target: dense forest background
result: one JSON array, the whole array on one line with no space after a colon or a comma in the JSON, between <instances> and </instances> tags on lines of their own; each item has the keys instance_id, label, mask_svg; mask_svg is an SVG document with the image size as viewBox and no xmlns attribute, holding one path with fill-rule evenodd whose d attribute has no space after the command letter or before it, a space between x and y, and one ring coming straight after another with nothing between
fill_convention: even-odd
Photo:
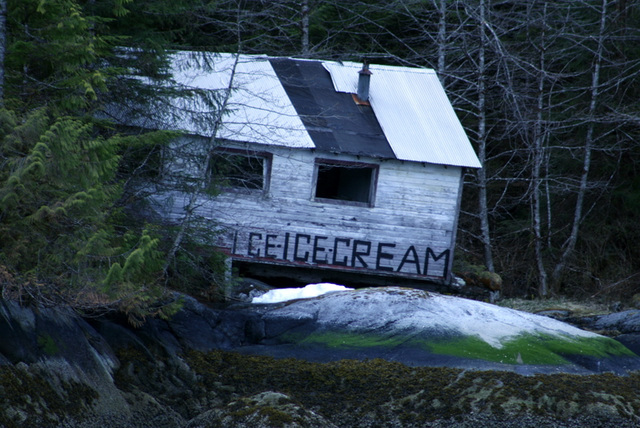
<instances>
[{"instance_id":1,"label":"dense forest background","mask_svg":"<svg viewBox=\"0 0 640 428\"><path fill-rule=\"evenodd\" d=\"M165 292L172 287L215 297L222 282L222 259L198 247L198 223L190 220L174 230L143 223L124 210L137 196L126 184L145 173L155 147L166 145L176 134L117 131L101 113L113 101L131 100L141 106L169 90L165 53L175 50L254 53L339 60L369 60L374 63L435 68L485 168L467 171L456 258L472 265L482 265L504 277L504 295L525 297L560 295L622 300L640 291L640 228L636 213L640 208L640 150L638 146L640 79L640 2L631 0L467 0L265 1L214 0L0 0L0 280L4 296L66 302L82 309L108 308L124 310L136 317L173 310ZM141 75L157 84L141 85Z\"/></svg>"}]
</instances>

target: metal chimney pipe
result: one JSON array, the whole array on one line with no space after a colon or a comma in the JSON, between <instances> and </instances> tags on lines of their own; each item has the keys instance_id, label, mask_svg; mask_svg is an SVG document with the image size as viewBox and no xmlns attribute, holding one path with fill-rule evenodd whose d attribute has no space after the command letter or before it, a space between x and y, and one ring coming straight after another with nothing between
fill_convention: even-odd
<instances>
[{"instance_id":1,"label":"metal chimney pipe","mask_svg":"<svg viewBox=\"0 0 640 428\"><path fill-rule=\"evenodd\" d=\"M358 72L359 74L357 93L357 97L362 101L368 101L369 95L370 78L372 73L369 69L369 65L367 60L363 60L363 68Z\"/></svg>"}]
</instances>

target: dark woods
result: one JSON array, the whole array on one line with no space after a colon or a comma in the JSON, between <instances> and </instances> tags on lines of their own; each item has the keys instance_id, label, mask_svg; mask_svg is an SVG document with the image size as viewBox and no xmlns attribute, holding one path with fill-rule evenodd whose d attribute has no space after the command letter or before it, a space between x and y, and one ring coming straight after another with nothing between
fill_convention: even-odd
<instances>
[{"instance_id":1,"label":"dark woods","mask_svg":"<svg viewBox=\"0 0 640 428\"><path fill-rule=\"evenodd\" d=\"M622 299L638 292L640 260L640 229L635 217L640 205L638 113L640 58L640 2L603 0L534 1L465 0L330 1L78 0L0 0L0 12L7 11L0 29L0 72L4 110L0 110L0 265L4 292L46 295L48 299L74 299L88 308L110 302L126 309L144 307L139 316L160 311L164 290L188 282L194 288L215 288L221 277L221 259L212 260L198 245L200 232L196 218L177 230L159 230L130 218L124 208L141 195L130 190L137 177L149 177L156 166L153 148L166 144L171 134L115 130L108 124L108 104L114 99L142 106L165 89L164 53L172 49L236 52L369 62L435 68L485 168L467 173L456 258L502 274L504 294L520 296L578 295ZM153 92L140 86L140 75L159 83ZM222 100L211 100L215 110L224 108Z\"/></svg>"}]
</instances>

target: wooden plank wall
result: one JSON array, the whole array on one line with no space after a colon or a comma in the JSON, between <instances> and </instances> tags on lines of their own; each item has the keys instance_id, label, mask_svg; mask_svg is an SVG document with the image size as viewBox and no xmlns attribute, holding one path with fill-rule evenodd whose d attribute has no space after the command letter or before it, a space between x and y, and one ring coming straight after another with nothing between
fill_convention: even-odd
<instances>
[{"instance_id":1,"label":"wooden plank wall","mask_svg":"<svg viewBox=\"0 0 640 428\"><path fill-rule=\"evenodd\" d=\"M361 270L407 276L416 276L448 281L452 259L461 179L461 167L426 164L322 153L313 151L282 148L270 146L263 149L273 154L268 192L251 191L223 193L216 197L202 196L198 202L197 214L212 221L213 227L224 229L216 242L234 258L277 264L300 264L346 270ZM313 201L314 163L316 157L342 161L376 163L379 167L374 206L368 207ZM175 221L180 221L184 213L185 196L174 191L155 194L155 199L165 203L170 201L166 216ZM175 163L174 172L203 171L191 161L185 159ZM190 156L199 149L191 149Z\"/></svg>"}]
</instances>

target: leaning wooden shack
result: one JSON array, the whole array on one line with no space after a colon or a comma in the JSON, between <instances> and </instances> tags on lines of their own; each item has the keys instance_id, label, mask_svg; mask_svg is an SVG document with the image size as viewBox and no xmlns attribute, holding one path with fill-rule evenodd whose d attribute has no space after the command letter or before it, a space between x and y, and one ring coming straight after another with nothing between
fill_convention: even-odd
<instances>
[{"instance_id":1,"label":"leaning wooden shack","mask_svg":"<svg viewBox=\"0 0 640 428\"><path fill-rule=\"evenodd\" d=\"M189 213L210 221L211 236L242 274L264 277L282 277L321 281L328 280L377 284L419 280L442 284L450 283L464 169L482 167L434 71L428 69L261 56L210 54L206 59L207 67L185 64L186 53L176 53L173 60L176 83L216 94L213 105L197 104L213 113L205 120L157 118L143 126L183 129L186 133L171 146L171 156L163 155L162 170L168 186L151 191L155 214L164 221L178 223ZM192 194L170 185L176 176L198 184L202 191ZM172 108L188 110L178 101ZM126 111L120 117L126 122Z\"/></svg>"}]
</instances>

